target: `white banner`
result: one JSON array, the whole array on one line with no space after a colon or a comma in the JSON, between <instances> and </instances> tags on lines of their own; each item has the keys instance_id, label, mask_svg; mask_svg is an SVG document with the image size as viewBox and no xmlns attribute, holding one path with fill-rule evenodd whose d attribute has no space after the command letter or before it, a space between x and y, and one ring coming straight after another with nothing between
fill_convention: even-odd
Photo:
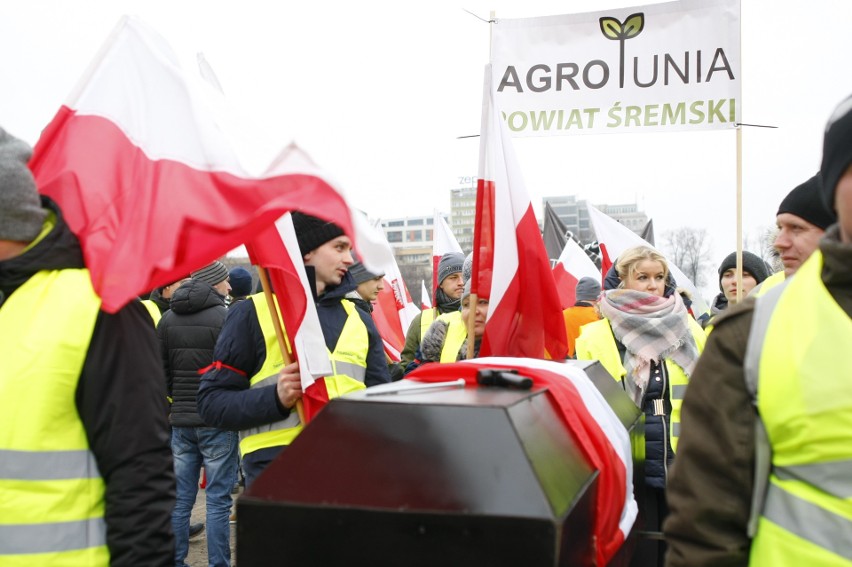
<instances>
[{"instance_id":1,"label":"white banner","mask_svg":"<svg viewBox=\"0 0 852 567\"><path fill-rule=\"evenodd\" d=\"M601 133L625 133L733 128L741 119L740 0L683 0L674 2L589 13L521 19L498 19L492 28L492 63L498 103L513 136L544 136Z\"/></svg>"}]
</instances>

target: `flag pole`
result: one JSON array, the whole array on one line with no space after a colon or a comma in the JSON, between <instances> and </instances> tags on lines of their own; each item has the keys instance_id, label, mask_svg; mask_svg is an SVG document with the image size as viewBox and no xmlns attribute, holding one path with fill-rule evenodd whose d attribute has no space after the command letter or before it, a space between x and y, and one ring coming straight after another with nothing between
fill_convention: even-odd
<instances>
[{"instance_id":1,"label":"flag pole","mask_svg":"<svg viewBox=\"0 0 852 567\"><path fill-rule=\"evenodd\" d=\"M469 360L474 358L475 328L475 313L478 302L478 293L471 284L471 293L469 297L469 310L467 319L465 322L467 329L468 344L467 345L467 354L466 358ZM489 14L489 63L493 62L493 27L496 17L496 10L491 10ZM474 231L474 252L473 250L474 267L478 268L477 236L479 235L478 224ZM477 204L479 204L481 196L479 192L481 181L480 179L477 188ZM476 211L481 213L481 207L477 206Z\"/></svg>"},{"instance_id":2,"label":"flag pole","mask_svg":"<svg viewBox=\"0 0 852 567\"><path fill-rule=\"evenodd\" d=\"M284 331L279 312L276 306L266 268L258 265L256 266L262 286L264 295L271 317L277 340L282 356L285 367L293 362L292 356L287 347L284 338ZM300 422L305 425L304 411L301 399L296 401L296 408Z\"/></svg>"},{"instance_id":3,"label":"flag pole","mask_svg":"<svg viewBox=\"0 0 852 567\"><path fill-rule=\"evenodd\" d=\"M737 126L736 131L736 142L737 156L736 161L737 191L736 195L737 203L737 226L736 279L737 283L736 296L737 303L740 303L742 299L743 257L743 245L742 232L743 232L742 213L742 126Z\"/></svg>"}]
</instances>

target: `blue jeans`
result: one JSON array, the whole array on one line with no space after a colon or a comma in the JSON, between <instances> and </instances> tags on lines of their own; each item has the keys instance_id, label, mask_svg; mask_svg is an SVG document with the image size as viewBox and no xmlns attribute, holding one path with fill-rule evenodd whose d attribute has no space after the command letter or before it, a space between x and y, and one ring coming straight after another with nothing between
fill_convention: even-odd
<instances>
[{"instance_id":1,"label":"blue jeans","mask_svg":"<svg viewBox=\"0 0 852 567\"><path fill-rule=\"evenodd\" d=\"M206 522L208 561L210 567L230 566L230 532L229 517L232 504L231 494L238 465L238 433L209 427L172 427L172 449L176 480L176 502L172 517L172 523L175 536L175 566L184 567L189 545L189 522L199 486L200 468L204 466L206 473Z\"/></svg>"}]
</instances>

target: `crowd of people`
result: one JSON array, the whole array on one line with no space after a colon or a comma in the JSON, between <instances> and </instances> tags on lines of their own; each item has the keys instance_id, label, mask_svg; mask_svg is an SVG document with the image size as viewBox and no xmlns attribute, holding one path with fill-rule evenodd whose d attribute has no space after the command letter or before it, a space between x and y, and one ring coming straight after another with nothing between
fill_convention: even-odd
<instances>
[{"instance_id":1,"label":"crowd of people","mask_svg":"<svg viewBox=\"0 0 852 567\"><path fill-rule=\"evenodd\" d=\"M269 306L282 299L275 289L253 290L251 273L213 262L112 313L103 312L87 272L80 245L54 202L39 194L27 166L31 149L0 128L0 412L2 416L0 564L185 565L192 528L190 517L204 470L208 564L230 565L231 491L242 474L248 488L304 427L298 404L303 395L299 363L286 360ZM734 251L717 268L719 288L709 319L696 317L672 277L666 258L647 245L622 251L604 282L584 277L576 285L576 304L563 312L571 358L600 361L644 416L644 485L635 488L643 510L643 531L660 533L639 543L634 565L847 565L852 559L852 383L844 352L852 340L852 97L841 104L827 125L820 173L793 189L779 204L775 245L784 269L775 273L760 255L743 250L739 275ZM423 311L408 328L400 362L389 361L372 316L372 304L383 285L383 274L370 272L353 254L351 237L335 224L295 211L293 223L333 372L324 381L330 398L395 380L425 364L441 364L478 356L490 299L471 295L471 256L444 254L437 266L434 307Z\"/></svg>"}]
</instances>

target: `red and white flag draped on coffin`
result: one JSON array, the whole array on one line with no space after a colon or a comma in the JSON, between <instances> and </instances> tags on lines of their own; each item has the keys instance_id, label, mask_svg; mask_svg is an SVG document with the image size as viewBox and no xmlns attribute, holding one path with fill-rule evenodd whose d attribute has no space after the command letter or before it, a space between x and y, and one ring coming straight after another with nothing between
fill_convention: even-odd
<instances>
[{"instance_id":1,"label":"red and white flag draped on coffin","mask_svg":"<svg viewBox=\"0 0 852 567\"><path fill-rule=\"evenodd\" d=\"M441 257L445 254L455 252L460 254L464 252L441 214L436 210L434 214L433 229L432 275L432 294L433 298L439 283L437 280L438 276L438 265Z\"/></svg>"},{"instance_id":2,"label":"red and white flag draped on coffin","mask_svg":"<svg viewBox=\"0 0 852 567\"><path fill-rule=\"evenodd\" d=\"M373 318L384 345L385 352L391 361L398 362L405 343L405 335L410 324L419 311L412 299L402 276L392 250L381 228L371 225L363 214L355 213L353 217L358 241L357 251L362 262L372 273L384 273L384 289L380 292L374 305Z\"/></svg>"},{"instance_id":3,"label":"red and white flag draped on coffin","mask_svg":"<svg viewBox=\"0 0 852 567\"><path fill-rule=\"evenodd\" d=\"M104 310L114 312L136 296L173 281L206 264L248 240L287 211L297 209L335 222L351 235L352 224L345 198L322 178L299 174L260 176L250 175L242 166L213 107L208 103L213 89L196 76L185 73L167 42L144 24L134 18L123 18L58 113L42 133L30 164L40 192L54 199L61 207L67 223L80 240L87 265Z\"/></svg>"},{"instance_id":4,"label":"red and white flag draped on coffin","mask_svg":"<svg viewBox=\"0 0 852 567\"><path fill-rule=\"evenodd\" d=\"M479 355L514 356L565 359L567 351L566 333L559 296L535 215L514 152L509 132L494 102L494 93L490 65L486 67L480 141L480 154L471 292L490 300L485 328Z\"/></svg>"},{"instance_id":5,"label":"red and white flag draped on coffin","mask_svg":"<svg viewBox=\"0 0 852 567\"><path fill-rule=\"evenodd\" d=\"M407 375L407 379L425 382L446 382L448 376L465 379L468 387L477 385L476 374L481 369L507 368L517 370L519 374L533 379L533 387L547 387L547 392L564 424L589 464L600 473L592 532L597 544L596 565L606 565L623 544L637 516L638 508L633 495L633 462L629 436L621 422L598 390L580 369L559 362L528 359L495 357L478 359L452 364L426 364Z\"/></svg>"},{"instance_id":6,"label":"red and white flag draped on coffin","mask_svg":"<svg viewBox=\"0 0 852 567\"><path fill-rule=\"evenodd\" d=\"M569 238L556 264L552 270L559 294L562 308L565 309L575 304L576 284L584 277L592 277L601 282L601 274L594 263L577 243L573 239Z\"/></svg>"}]
</instances>

